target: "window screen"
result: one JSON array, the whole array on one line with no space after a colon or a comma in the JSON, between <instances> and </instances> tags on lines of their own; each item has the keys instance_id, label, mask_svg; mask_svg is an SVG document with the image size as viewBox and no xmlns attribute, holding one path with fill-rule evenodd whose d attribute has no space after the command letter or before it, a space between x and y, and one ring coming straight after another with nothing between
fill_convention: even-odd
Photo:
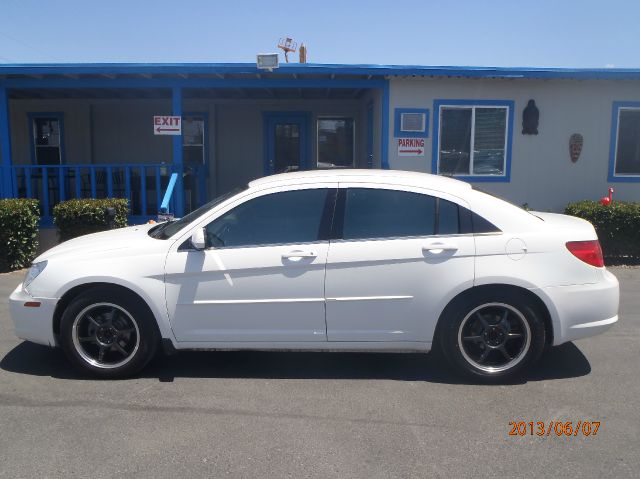
<instances>
[{"instance_id":1,"label":"window screen","mask_svg":"<svg viewBox=\"0 0 640 479\"><path fill-rule=\"evenodd\" d=\"M349 188L346 193L343 232L343 239L355 239L397 237L434 235L435 230L435 198L427 195L409 192L379 189L355 188Z\"/></svg>"},{"instance_id":2,"label":"window screen","mask_svg":"<svg viewBox=\"0 0 640 479\"><path fill-rule=\"evenodd\" d=\"M243 203L206 226L207 247L231 247L254 246L273 244L288 244L318 241L328 189L307 189L275 193L259 197Z\"/></svg>"},{"instance_id":3,"label":"window screen","mask_svg":"<svg viewBox=\"0 0 640 479\"><path fill-rule=\"evenodd\" d=\"M425 132L425 113L401 113L401 131L408 132Z\"/></svg>"},{"instance_id":4,"label":"window screen","mask_svg":"<svg viewBox=\"0 0 640 479\"><path fill-rule=\"evenodd\" d=\"M624 174L640 175L640 109L630 109L625 108L619 110L615 166L615 174L626 175Z\"/></svg>"}]
</instances>

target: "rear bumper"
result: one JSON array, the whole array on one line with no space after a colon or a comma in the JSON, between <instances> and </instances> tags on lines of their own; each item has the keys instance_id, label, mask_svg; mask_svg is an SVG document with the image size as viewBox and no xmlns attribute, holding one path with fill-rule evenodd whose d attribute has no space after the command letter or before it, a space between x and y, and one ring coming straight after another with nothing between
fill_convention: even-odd
<instances>
[{"instance_id":1,"label":"rear bumper","mask_svg":"<svg viewBox=\"0 0 640 479\"><path fill-rule=\"evenodd\" d=\"M604 332L617 322L618 318L619 296L619 284L617 278L605 269L599 271L597 283L590 284L549 287L538 290L541 296L547 305L550 312L554 330L553 345L558 345L571 341L596 335Z\"/></svg>"},{"instance_id":2,"label":"rear bumper","mask_svg":"<svg viewBox=\"0 0 640 479\"><path fill-rule=\"evenodd\" d=\"M20 284L13 292L10 296L9 300L10 306L10 314L13 321L16 336L21 339L44 345L55 346L56 342L54 337L52 320L56 305L58 300L51 298L35 298L28 294ZM23 306L28 302L40 302L40 307L27 307Z\"/></svg>"}]
</instances>

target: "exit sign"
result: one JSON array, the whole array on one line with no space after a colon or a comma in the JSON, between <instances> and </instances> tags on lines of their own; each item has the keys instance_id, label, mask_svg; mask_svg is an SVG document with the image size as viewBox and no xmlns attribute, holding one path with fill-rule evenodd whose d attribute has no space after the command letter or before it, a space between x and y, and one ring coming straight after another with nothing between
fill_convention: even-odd
<instances>
[{"instance_id":1,"label":"exit sign","mask_svg":"<svg viewBox=\"0 0 640 479\"><path fill-rule=\"evenodd\" d=\"M154 131L154 135L182 135L182 120L180 116L154 116L153 119Z\"/></svg>"}]
</instances>

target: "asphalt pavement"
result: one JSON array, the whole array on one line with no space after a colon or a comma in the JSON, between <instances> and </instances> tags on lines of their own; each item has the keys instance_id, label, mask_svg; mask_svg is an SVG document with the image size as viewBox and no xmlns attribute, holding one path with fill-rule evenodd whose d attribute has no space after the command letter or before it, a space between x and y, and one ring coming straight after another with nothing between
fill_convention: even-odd
<instances>
[{"instance_id":1,"label":"asphalt pavement","mask_svg":"<svg viewBox=\"0 0 640 479\"><path fill-rule=\"evenodd\" d=\"M402 477L640 477L640 268L612 268L621 281L622 297L620 323L603 335L552 348L524 380L509 385L491 386L469 384L452 375L434 356L422 354L214 352L190 352L156 359L138 378L119 381L90 380L76 375L60 351L17 340L9 317L7 297L25 273L0 274L0 477L172 477L348 477L379 478ZM529 422L600 421L598 433L557 436L554 430L548 435L529 434ZM511 421L526 423L527 434L511 436Z\"/></svg>"}]
</instances>

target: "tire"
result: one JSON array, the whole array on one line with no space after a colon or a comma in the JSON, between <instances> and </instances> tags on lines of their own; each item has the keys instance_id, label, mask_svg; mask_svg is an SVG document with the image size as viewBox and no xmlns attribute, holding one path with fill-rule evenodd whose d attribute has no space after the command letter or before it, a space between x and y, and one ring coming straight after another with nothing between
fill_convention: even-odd
<instances>
[{"instance_id":1,"label":"tire","mask_svg":"<svg viewBox=\"0 0 640 479\"><path fill-rule=\"evenodd\" d=\"M96 288L83 293L73 299L62 315L60 329L60 343L61 347L72 364L83 373L105 379L129 377L139 372L152 358L156 353L160 336L154 318L144 303L134 294L108 288Z\"/></svg>"},{"instance_id":2,"label":"tire","mask_svg":"<svg viewBox=\"0 0 640 479\"><path fill-rule=\"evenodd\" d=\"M545 345L545 327L543 314L535 303L524 294L513 292L501 292L497 290L470 297L456 302L449 307L442 319L444 321L438 335L440 350L454 369L459 373L481 382L503 382L517 377L540 357Z\"/></svg>"}]
</instances>

